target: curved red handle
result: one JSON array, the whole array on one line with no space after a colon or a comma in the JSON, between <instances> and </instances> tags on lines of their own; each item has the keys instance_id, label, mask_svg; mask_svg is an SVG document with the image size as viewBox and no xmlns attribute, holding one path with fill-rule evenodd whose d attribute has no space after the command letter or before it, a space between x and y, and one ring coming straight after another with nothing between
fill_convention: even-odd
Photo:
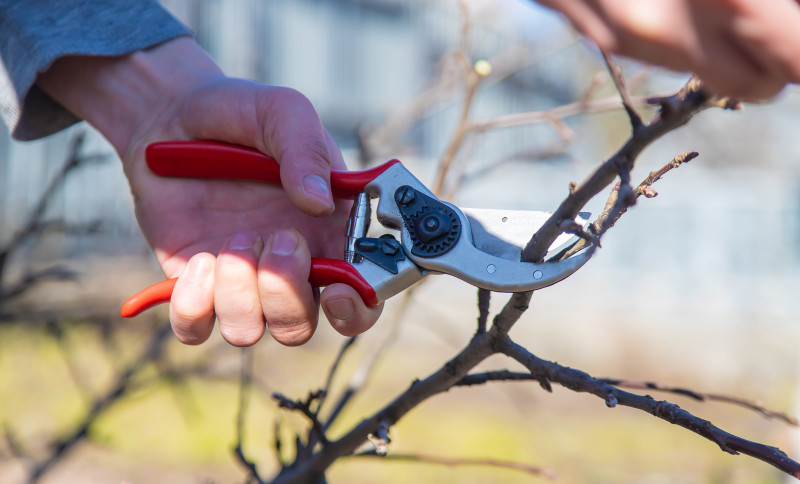
<instances>
[{"instance_id":1,"label":"curved red handle","mask_svg":"<svg viewBox=\"0 0 800 484\"><path fill-rule=\"evenodd\" d=\"M170 301L171 297L177 278L170 278L152 285L139 292L125 301L122 306L120 312L121 316L127 318L133 317L150 308L159 304L165 303Z\"/></svg>"},{"instance_id":2,"label":"curved red handle","mask_svg":"<svg viewBox=\"0 0 800 484\"><path fill-rule=\"evenodd\" d=\"M312 258L309 282L315 287L321 287L336 283L344 283L354 288L368 307L378 306L379 302L374 290L355 268L350 264L342 260L323 258ZM130 298L123 304L120 313L122 317L128 318L133 317L156 305L170 301L177 278L171 278L152 285L146 288Z\"/></svg>"},{"instance_id":3,"label":"curved red handle","mask_svg":"<svg viewBox=\"0 0 800 484\"><path fill-rule=\"evenodd\" d=\"M280 167L276 160L254 149L214 141L168 141L150 144L146 149L146 161L151 170L160 176L190 178L219 178L257 181L280 184ZM333 196L340 198L349 198L363 192L365 186L393 165L400 162L394 159L376 167L360 171L332 170L330 179Z\"/></svg>"}]
</instances>

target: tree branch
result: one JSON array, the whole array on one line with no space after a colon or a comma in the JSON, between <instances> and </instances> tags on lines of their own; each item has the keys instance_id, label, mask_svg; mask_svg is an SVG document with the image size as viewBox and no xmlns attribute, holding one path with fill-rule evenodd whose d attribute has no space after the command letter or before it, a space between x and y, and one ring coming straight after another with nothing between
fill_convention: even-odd
<instances>
[{"instance_id":1,"label":"tree branch","mask_svg":"<svg viewBox=\"0 0 800 484\"><path fill-rule=\"evenodd\" d=\"M507 370L500 370L476 374L471 374L467 375L457 382L454 386L467 386L480 385L495 381L538 381L541 387L548 392L552 392L552 387L548 379L529 373L514 372Z\"/></svg>"},{"instance_id":2,"label":"tree branch","mask_svg":"<svg viewBox=\"0 0 800 484\"><path fill-rule=\"evenodd\" d=\"M516 360L532 373L576 392L590 393L603 399L610 408L620 405L641 410L666 421L691 431L717 444L721 450L733 455L745 454L765 462L800 480L800 463L791 459L779 448L750 441L729 433L667 401L657 401L650 397L626 392L593 377L582 371L565 367L539 358L523 347L506 338L504 342L498 345L498 350Z\"/></svg>"},{"instance_id":3,"label":"tree branch","mask_svg":"<svg viewBox=\"0 0 800 484\"><path fill-rule=\"evenodd\" d=\"M680 387L665 386L656 382L627 380L621 379L601 378L600 381L616 387L653 390L681 395L702 402L711 401L715 401L727 403L743 407L757 412L770 419L776 419L780 420L797 427L799 423L797 418L789 414L768 409L761 402L732 396L712 393L701 392Z\"/></svg>"},{"instance_id":4,"label":"tree branch","mask_svg":"<svg viewBox=\"0 0 800 484\"><path fill-rule=\"evenodd\" d=\"M620 184L616 185L610 192L603 211L592 223L589 230L595 237L595 243L599 244L599 240L610 228L614 226L621 216L626 213L629 207L636 203L639 197L654 198L658 194L651 186L658 181L668 172L696 158L699 154L695 152L686 152L676 156L668 163L658 170L650 173L636 188L631 190L631 196L626 200L622 200L619 196ZM586 247L588 238L578 242L565 253L564 258L572 256Z\"/></svg>"},{"instance_id":5,"label":"tree branch","mask_svg":"<svg viewBox=\"0 0 800 484\"><path fill-rule=\"evenodd\" d=\"M19 247L21 243L37 233L42 224L42 220L58 188L62 186L70 173L76 169L88 163L106 161L109 157L105 155L81 155L85 138L85 132L79 132L71 141L67 158L59 171L53 178L38 200L23 226L13 234L11 238L4 247L0 248L0 277L4 272L6 263L11 253Z\"/></svg>"},{"instance_id":6,"label":"tree branch","mask_svg":"<svg viewBox=\"0 0 800 484\"><path fill-rule=\"evenodd\" d=\"M712 106L718 105L720 101L707 95L699 81L691 80L677 95L667 98L661 98L655 102L662 104L662 109L650 122L634 132L622 147L610 158L603 163L585 180L574 188L549 219L534 235L523 251L522 259L528 261L541 261L552 243L561 233L561 221L574 219L587 202L611 183L621 173L629 173L639 155L647 146L667 133L683 125L697 113ZM670 108L664 109L667 104Z\"/></svg>"},{"instance_id":7,"label":"tree branch","mask_svg":"<svg viewBox=\"0 0 800 484\"><path fill-rule=\"evenodd\" d=\"M289 468L285 468L274 480L272 484L305 483L309 477L322 474L334 462L340 457L351 454L364 442L368 439L369 434L376 432L381 425L393 425L407 413L425 400L435 395L446 391L478 364L493 353L491 340L489 333L473 336L469 344L447 363L425 379L413 382L409 388L378 412L364 420L338 440L333 441L308 458Z\"/></svg>"},{"instance_id":8,"label":"tree branch","mask_svg":"<svg viewBox=\"0 0 800 484\"><path fill-rule=\"evenodd\" d=\"M165 343L171 333L171 327L163 324L151 337L145 349L135 361L129 365L112 386L103 396L97 399L81 421L69 434L56 443L52 452L44 459L34 464L28 478L28 484L35 484L51 468L63 459L75 445L88 436L92 425L116 402L129 391L133 384L133 377L148 363L156 359L162 354Z\"/></svg>"},{"instance_id":9,"label":"tree branch","mask_svg":"<svg viewBox=\"0 0 800 484\"><path fill-rule=\"evenodd\" d=\"M479 314L477 324L477 331L479 334L485 332L487 328L487 323L490 311L491 291L482 288L478 288L478 294L477 298L478 302L478 310Z\"/></svg>"}]
</instances>

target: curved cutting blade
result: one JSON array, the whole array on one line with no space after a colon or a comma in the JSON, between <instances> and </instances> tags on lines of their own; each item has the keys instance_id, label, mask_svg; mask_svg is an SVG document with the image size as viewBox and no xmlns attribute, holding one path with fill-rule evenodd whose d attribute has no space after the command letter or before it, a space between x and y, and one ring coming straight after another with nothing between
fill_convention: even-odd
<instances>
[{"instance_id":1,"label":"curved cutting blade","mask_svg":"<svg viewBox=\"0 0 800 484\"><path fill-rule=\"evenodd\" d=\"M520 260L522 250L535 232L539 230L553 213L550 212L461 208L469 222L475 247L485 252L502 258L516 261ZM545 261L580 241L580 237L570 234L562 234L554 241L545 257ZM581 212L575 220L579 224L585 228L588 226L591 214L587 212Z\"/></svg>"}]
</instances>

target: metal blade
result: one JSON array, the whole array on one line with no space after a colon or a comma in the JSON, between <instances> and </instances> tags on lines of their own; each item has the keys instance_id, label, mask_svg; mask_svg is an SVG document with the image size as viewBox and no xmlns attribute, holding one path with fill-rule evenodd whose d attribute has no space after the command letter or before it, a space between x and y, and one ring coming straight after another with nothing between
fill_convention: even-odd
<instances>
[{"instance_id":1,"label":"metal blade","mask_svg":"<svg viewBox=\"0 0 800 484\"><path fill-rule=\"evenodd\" d=\"M509 260L520 261L521 252L532 236L548 219L552 212L461 208L463 212L469 221L475 247L484 252ZM580 239L576 236L571 234L561 234L552 244L546 256L545 260L573 245ZM584 227L588 225L591 214L587 212L581 212L575 220Z\"/></svg>"}]
</instances>

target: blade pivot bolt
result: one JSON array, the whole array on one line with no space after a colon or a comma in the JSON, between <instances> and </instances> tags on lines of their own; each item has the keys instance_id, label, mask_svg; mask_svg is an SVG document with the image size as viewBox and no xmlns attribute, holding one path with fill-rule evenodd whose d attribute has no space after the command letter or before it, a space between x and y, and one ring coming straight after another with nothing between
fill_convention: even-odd
<instances>
[{"instance_id":1,"label":"blade pivot bolt","mask_svg":"<svg viewBox=\"0 0 800 484\"><path fill-rule=\"evenodd\" d=\"M395 193L395 201L399 204L405 206L409 205L414 202L415 198L415 194L416 190L409 186L406 185L399 188Z\"/></svg>"}]
</instances>

